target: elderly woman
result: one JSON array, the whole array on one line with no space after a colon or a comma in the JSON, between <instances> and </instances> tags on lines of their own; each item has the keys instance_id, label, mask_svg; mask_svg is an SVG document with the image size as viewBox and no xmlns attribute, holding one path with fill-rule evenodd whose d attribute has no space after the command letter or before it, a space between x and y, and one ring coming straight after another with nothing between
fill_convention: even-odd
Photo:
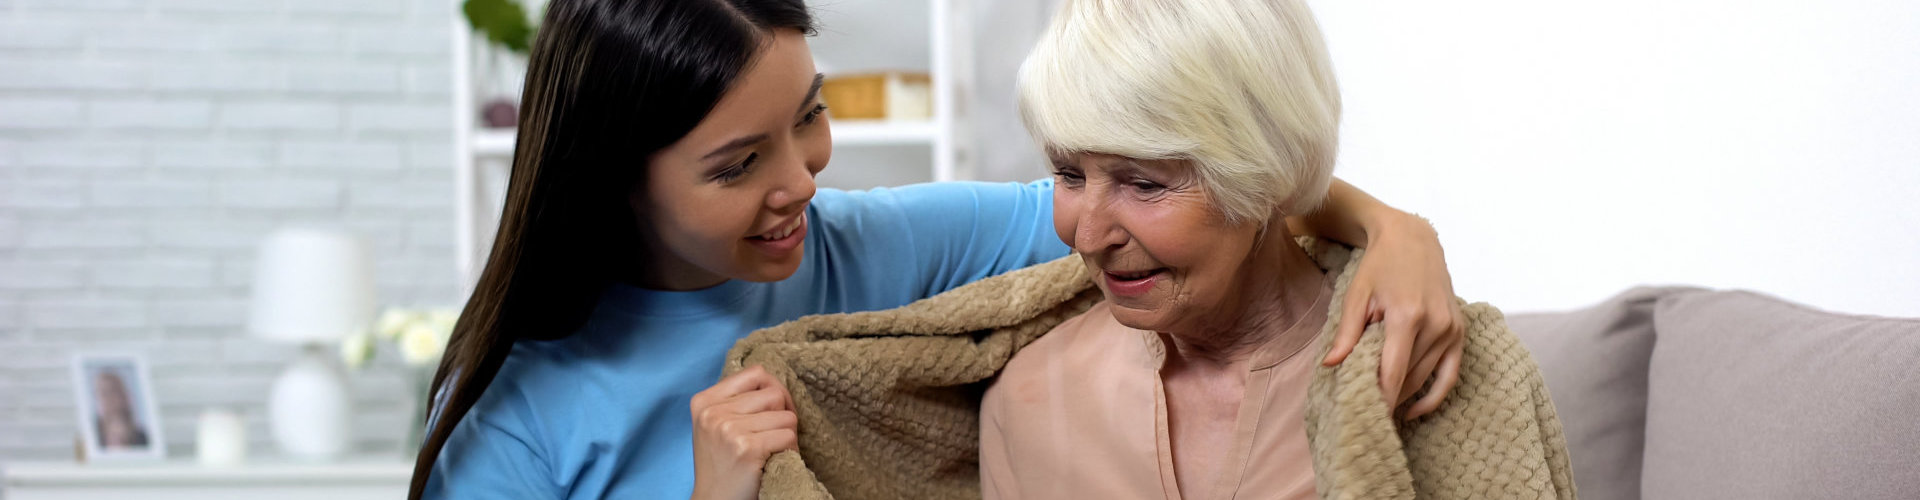
<instances>
[{"instance_id":1,"label":"elderly woman","mask_svg":"<svg viewBox=\"0 0 1920 500\"><path fill-rule=\"evenodd\" d=\"M1309 393L1321 368L1314 353L1334 326L1328 321L1340 267L1326 268L1278 220L1313 209L1326 191L1334 164L1341 102L1323 41L1302 0L1068 0L1021 71L1020 97L1023 119L1051 158L1056 179L1054 227L1091 273L1105 300L1055 328L1016 354L986 394L981 409L981 474L986 498L1311 498L1316 492L1315 449L1310 448ZM1473 325L1480 335L1505 332L1496 320ZM1376 390L1372 403L1386 409Z\"/></svg>"},{"instance_id":2,"label":"elderly woman","mask_svg":"<svg viewBox=\"0 0 1920 500\"><path fill-rule=\"evenodd\" d=\"M1362 252L1327 241L1294 238L1283 218L1313 209L1331 181L1340 103L1325 50L1303 0L1067 0L1021 72L1021 105L1025 121L1055 164L1053 226L1075 255L978 281L892 310L805 317L753 333L728 351L727 373L760 370L790 392L799 445L765 460L760 497L805 500L1036 498L1260 498L1401 499L1574 498L1564 439L1538 370L1494 307L1455 300L1462 331L1440 355L1412 358L1370 326L1348 353L1339 319L1345 290L1357 284ZM1385 384L1384 369L1408 365L1432 376L1411 388ZM1348 356L1335 367L1319 363L1331 352Z\"/></svg>"}]
</instances>

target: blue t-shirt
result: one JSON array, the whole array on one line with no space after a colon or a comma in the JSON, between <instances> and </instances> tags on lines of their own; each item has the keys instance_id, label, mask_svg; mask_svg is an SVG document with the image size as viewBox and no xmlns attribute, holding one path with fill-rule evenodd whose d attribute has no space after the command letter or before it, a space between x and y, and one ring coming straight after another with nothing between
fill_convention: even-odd
<instances>
[{"instance_id":1,"label":"blue t-shirt","mask_svg":"<svg viewBox=\"0 0 1920 500\"><path fill-rule=\"evenodd\" d=\"M895 308L983 278L1068 255L1051 227L1052 181L1027 183L936 183L858 192L819 189L808 210L810 230L802 263L792 278L768 284L734 280L700 291L670 292L615 286L606 291L586 324L571 337L554 341L517 343L478 403L457 426L438 459L425 492L427 498L494 499L625 498L688 498L693 486L690 397L718 381L725 354L735 342L752 331L807 315Z\"/></svg>"}]
</instances>

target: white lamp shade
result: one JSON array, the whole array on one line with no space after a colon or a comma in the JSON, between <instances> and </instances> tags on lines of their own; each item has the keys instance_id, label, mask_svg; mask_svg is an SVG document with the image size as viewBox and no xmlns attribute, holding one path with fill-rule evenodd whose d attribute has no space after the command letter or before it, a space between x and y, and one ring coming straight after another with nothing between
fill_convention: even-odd
<instances>
[{"instance_id":1,"label":"white lamp shade","mask_svg":"<svg viewBox=\"0 0 1920 500\"><path fill-rule=\"evenodd\" d=\"M256 337L291 342L322 342L336 340L360 331L372 322L375 306L373 275L369 254L363 242L350 233L315 229L283 229L272 234L261 245L255 270L248 328Z\"/></svg>"}]
</instances>

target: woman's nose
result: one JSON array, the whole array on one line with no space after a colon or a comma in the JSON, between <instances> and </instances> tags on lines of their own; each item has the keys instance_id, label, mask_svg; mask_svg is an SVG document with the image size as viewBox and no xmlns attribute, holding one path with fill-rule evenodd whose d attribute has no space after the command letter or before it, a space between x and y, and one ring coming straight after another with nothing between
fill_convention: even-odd
<instances>
[{"instance_id":1,"label":"woman's nose","mask_svg":"<svg viewBox=\"0 0 1920 500\"><path fill-rule=\"evenodd\" d=\"M1077 252L1085 253L1098 252L1125 245L1129 237L1115 217L1114 208L1107 190L1095 188L1089 184L1076 228L1074 247Z\"/></svg>"},{"instance_id":2,"label":"woman's nose","mask_svg":"<svg viewBox=\"0 0 1920 500\"><path fill-rule=\"evenodd\" d=\"M809 166L804 155L798 154L784 154L777 164L768 165L775 168L776 184L768 194L767 205L777 213L790 213L804 207L816 193L816 186L814 178L815 171Z\"/></svg>"}]
</instances>

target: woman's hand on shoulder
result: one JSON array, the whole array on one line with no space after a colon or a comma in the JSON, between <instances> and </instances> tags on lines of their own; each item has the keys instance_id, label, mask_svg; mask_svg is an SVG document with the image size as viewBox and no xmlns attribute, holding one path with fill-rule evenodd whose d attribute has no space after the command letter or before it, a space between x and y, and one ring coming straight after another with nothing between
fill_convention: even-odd
<instances>
[{"instance_id":1,"label":"woman's hand on shoulder","mask_svg":"<svg viewBox=\"0 0 1920 500\"><path fill-rule=\"evenodd\" d=\"M761 366L753 366L725 378L692 398L691 407L694 430L695 487L693 499L757 499L764 464L771 455L780 451L797 448L797 418L788 390Z\"/></svg>"},{"instance_id":2,"label":"woman's hand on shoulder","mask_svg":"<svg viewBox=\"0 0 1920 500\"><path fill-rule=\"evenodd\" d=\"M1458 381L1466 321L1456 301L1445 259L1436 233L1427 220L1405 213L1382 230L1369 232L1367 249L1345 296L1336 338L1323 364L1330 367L1343 362L1357 344L1367 324L1382 321L1386 336L1379 372L1381 390L1390 405L1397 409L1432 379L1431 390L1399 416L1405 419L1417 418L1436 410Z\"/></svg>"}]
</instances>

